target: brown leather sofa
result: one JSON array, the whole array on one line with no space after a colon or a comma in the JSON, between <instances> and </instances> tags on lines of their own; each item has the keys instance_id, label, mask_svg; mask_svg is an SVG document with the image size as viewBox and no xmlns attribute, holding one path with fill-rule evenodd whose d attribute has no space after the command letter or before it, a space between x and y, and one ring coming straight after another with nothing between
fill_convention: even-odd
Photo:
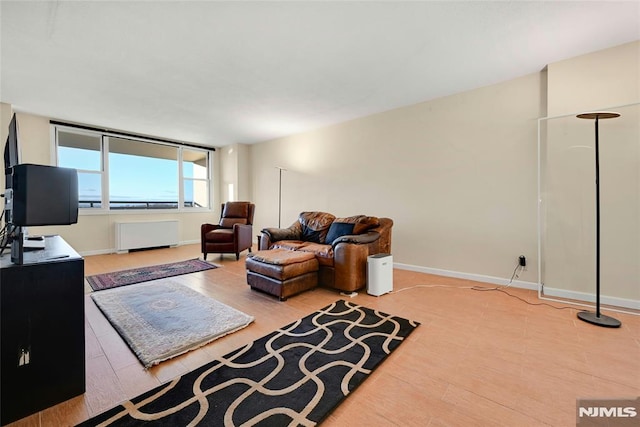
<instances>
[{"instance_id":1,"label":"brown leather sofa","mask_svg":"<svg viewBox=\"0 0 640 427\"><path fill-rule=\"evenodd\" d=\"M388 218L380 218L361 215L344 218L336 218L333 214L322 212L302 212L296 222L287 228L266 228L261 231L259 250L283 249L313 253L319 262L318 284L334 288L346 292L356 291L366 285L367 256L382 253L391 253L391 230L394 222Z\"/></svg>"}]
</instances>

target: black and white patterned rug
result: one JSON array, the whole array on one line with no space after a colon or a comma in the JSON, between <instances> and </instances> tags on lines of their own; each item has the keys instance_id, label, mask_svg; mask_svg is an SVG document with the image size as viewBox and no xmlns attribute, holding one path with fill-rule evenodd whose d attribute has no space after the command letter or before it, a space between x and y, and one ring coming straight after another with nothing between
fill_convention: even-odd
<instances>
[{"instance_id":1,"label":"black and white patterned rug","mask_svg":"<svg viewBox=\"0 0 640 427\"><path fill-rule=\"evenodd\" d=\"M296 425L310 426L319 423L377 367L420 324L409 320L379 312L344 300L339 301L269 334L240 349L116 407L85 422L81 426L107 425L128 426L142 425L183 426L189 425L218 426L261 425L265 426Z\"/></svg>"}]
</instances>

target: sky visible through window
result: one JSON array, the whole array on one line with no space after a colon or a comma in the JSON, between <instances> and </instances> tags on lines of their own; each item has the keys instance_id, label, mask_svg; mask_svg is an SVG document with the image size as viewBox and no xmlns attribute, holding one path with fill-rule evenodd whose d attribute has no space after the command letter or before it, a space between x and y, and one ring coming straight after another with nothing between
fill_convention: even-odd
<instances>
[{"instance_id":1,"label":"sky visible through window","mask_svg":"<svg viewBox=\"0 0 640 427\"><path fill-rule=\"evenodd\" d=\"M111 202L144 201L177 202L179 185L177 160L155 158L114 153L109 153L109 189ZM64 147L60 146L58 152L60 166L86 170L100 171L99 151ZM79 196L81 200L99 201L101 192L99 174L79 174ZM185 186L185 202L193 202L193 186L188 180ZM193 164L189 162L183 162L184 176L193 176Z\"/></svg>"},{"instance_id":2,"label":"sky visible through window","mask_svg":"<svg viewBox=\"0 0 640 427\"><path fill-rule=\"evenodd\" d=\"M178 201L178 164L176 160L172 160L137 156L114 153L109 153L109 177L110 201L128 201L132 200L139 201ZM184 200L190 200L187 194Z\"/></svg>"}]
</instances>

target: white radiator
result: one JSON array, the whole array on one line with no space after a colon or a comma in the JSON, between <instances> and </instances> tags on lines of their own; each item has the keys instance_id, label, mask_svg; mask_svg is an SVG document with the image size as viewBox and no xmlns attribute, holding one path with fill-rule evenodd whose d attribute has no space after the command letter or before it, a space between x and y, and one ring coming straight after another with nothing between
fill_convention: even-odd
<instances>
[{"instance_id":1,"label":"white radiator","mask_svg":"<svg viewBox=\"0 0 640 427\"><path fill-rule=\"evenodd\" d=\"M115 222L116 236L116 251L121 252L133 249L138 249L159 247L166 246L175 246L179 244L178 220L169 220L165 221L127 222Z\"/></svg>"}]
</instances>

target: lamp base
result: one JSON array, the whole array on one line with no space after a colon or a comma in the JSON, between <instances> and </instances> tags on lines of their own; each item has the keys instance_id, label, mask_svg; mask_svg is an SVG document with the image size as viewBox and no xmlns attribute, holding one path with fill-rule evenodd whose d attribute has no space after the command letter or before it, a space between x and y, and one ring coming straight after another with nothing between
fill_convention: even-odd
<instances>
[{"instance_id":1,"label":"lamp base","mask_svg":"<svg viewBox=\"0 0 640 427\"><path fill-rule=\"evenodd\" d=\"M600 314L600 316L593 312L583 311L578 313L577 312L577 317L582 320L589 323L599 326L613 328L617 328L621 326L621 322L614 318L604 315Z\"/></svg>"}]
</instances>

